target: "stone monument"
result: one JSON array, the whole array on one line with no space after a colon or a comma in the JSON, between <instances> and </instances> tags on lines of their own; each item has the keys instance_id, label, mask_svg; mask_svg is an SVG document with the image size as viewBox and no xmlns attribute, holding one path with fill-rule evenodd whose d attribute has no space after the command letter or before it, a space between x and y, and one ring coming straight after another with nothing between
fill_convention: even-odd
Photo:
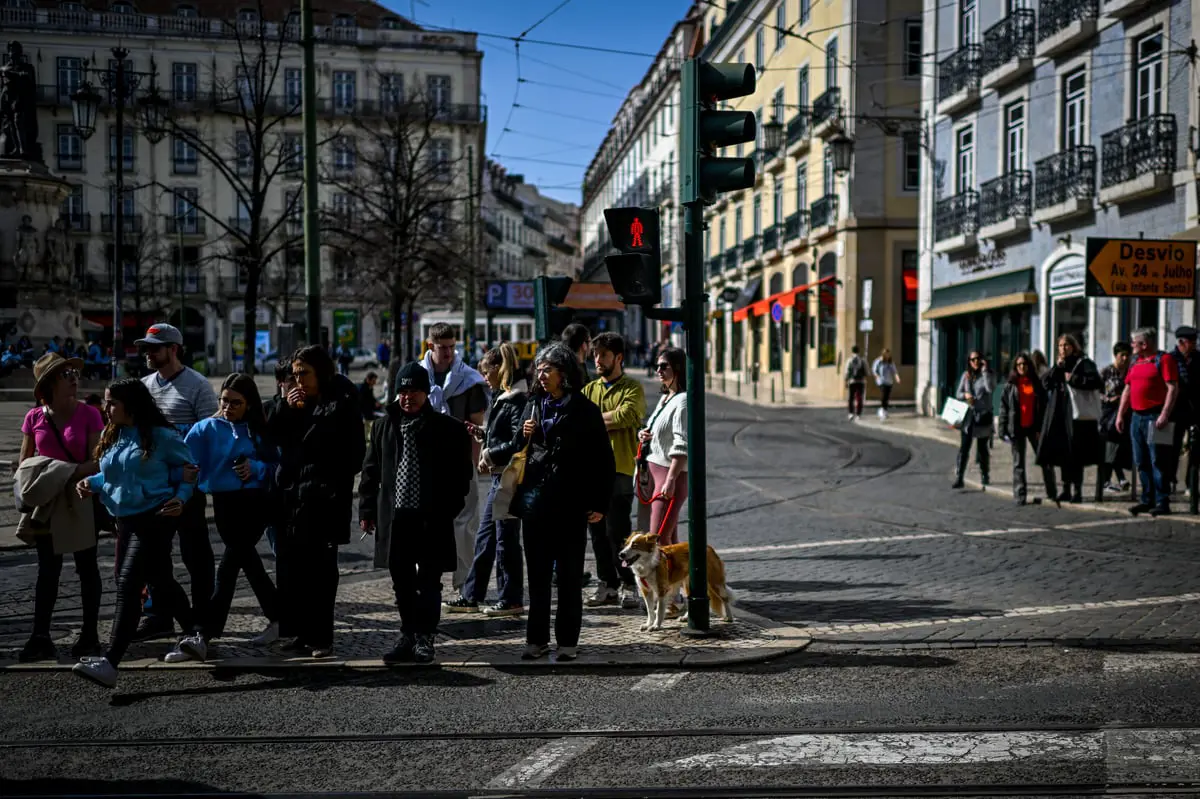
<instances>
[{"instance_id":1,"label":"stone monument","mask_svg":"<svg viewBox=\"0 0 1200 799\"><path fill-rule=\"evenodd\" d=\"M70 183L52 174L44 163L36 116L36 76L19 43L9 42L4 65L0 67L0 331L16 326L16 336L28 335L40 352L40 344L56 336L82 341L79 294L75 279L66 222L61 216L61 204L71 191Z\"/></svg>"}]
</instances>

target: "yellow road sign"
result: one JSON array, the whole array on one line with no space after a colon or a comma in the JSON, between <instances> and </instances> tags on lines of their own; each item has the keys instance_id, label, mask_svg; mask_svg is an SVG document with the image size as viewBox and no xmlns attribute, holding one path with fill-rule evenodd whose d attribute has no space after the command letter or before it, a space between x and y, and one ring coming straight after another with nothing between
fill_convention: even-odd
<instances>
[{"instance_id":1,"label":"yellow road sign","mask_svg":"<svg viewBox=\"0 0 1200 799\"><path fill-rule=\"evenodd\" d=\"M1091 296L1191 299L1195 296L1195 281L1197 258L1197 241L1089 238L1086 247L1087 272L1086 283L1086 295Z\"/></svg>"}]
</instances>

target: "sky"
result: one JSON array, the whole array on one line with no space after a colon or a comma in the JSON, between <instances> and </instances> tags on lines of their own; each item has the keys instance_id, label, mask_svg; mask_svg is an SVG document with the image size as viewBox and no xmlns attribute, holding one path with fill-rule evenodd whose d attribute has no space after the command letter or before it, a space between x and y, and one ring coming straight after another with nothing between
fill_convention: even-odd
<instances>
[{"instance_id":1,"label":"sky","mask_svg":"<svg viewBox=\"0 0 1200 799\"><path fill-rule=\"evenodd\" d=\"M689 0L565 0L383 0L383 4L420 25L450 27L496 36L481 37L483 101L488 107L487 155L556 199L580 203L583 172L606 134L613 117L629 90L642 79L672 28L690 6ZM498 37L517 37L548 14L547 18L526 35L526 39L620 49L648 55L636 57L520 42L520 77L526 81L519 84L513 40Z\"/></svg>"}]
</instances>

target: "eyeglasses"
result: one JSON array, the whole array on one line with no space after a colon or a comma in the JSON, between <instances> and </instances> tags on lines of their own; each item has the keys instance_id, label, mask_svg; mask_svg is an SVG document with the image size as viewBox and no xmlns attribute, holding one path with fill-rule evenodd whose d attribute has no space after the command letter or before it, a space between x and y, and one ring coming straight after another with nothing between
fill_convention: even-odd
<instances>
[{"instance_id":1,"label":"eyeglasses","mask_svg":"<svg viewBox=\"0 0 1200 799\"><path fill-rule=\"evenodd\" d=\"M971 362L977 362L983 359L977 356L974 356L969 358L970 363Z\"/></svg>"},{"instance_id":2,"label":"eyeglasses","mask_svg":"<svg viewBox=\"0 0 1200 799\"><path fill-rule=\"evenodd\" d=\"M69 379L78 379L80 375L79 370L71 368L61 370L60 374L62 378Z\"/></svg>"},{"instance_id":3,"label":"eyeglasses","mask_svg":"<svg viewBox=\"0 0 1200 799\"><path fill-rule=\"evenodd\" d=\"M667 371L671 369L670 365L664 362L662 363L656 363L655 370L659 372Z\"/></svg>"}]
</instances>

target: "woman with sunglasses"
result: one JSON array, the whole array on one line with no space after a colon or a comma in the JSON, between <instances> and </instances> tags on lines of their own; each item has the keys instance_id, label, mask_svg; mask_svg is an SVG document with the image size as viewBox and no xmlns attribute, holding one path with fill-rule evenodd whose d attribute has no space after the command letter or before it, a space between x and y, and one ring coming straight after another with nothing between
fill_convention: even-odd
<instances>
[{"instance_id":1,"label":"woman with sunglasses","mask_svg":"<svg viewBox=\"0 0 1200 799\"><path fill-rule=\"evenodd\" d=\"M23 436L17 465L36 455L76 465L71 483L96 473L97 465L92 455L104 426L100 412L77 399L80 362L51 353L40 358L34 367L34 397L38 404L26 414L21 429ZM19 654L20 662L57 659L57 652L51 637L51 620L58 593L64 555L72 554L80 584L82 604L82 632L70 652L75 658L93 654L99 649L97 625L102 589L97 559L97 535L94 523L86 529L66 529L51 523L51 532L35 536L38 563L32 635Z\"/></svg>"},{"instance_id":2,"label":"woman with sunglasses","mask_svg":"<svg viewBox=\"0 0 1200 799\"><path fill-rule=\"evenodd\" d=\"M963 480L969 459L972 443L975 443L977 464L980 470L982 483L985 487L990 481L990 463L989 440L993 433L993 394L995 387L995 377L988 367L986 359L977 351L972 351L968 360L968 366L960 379L956 393L958 399L968 404L970 408L960 428L961 436L955 479L952 488L958 489L963 487Z\"/></svg>"},{"instance_id":3,"label":"woman with sunglasses","mask_svg":"<svg viewBox=\"0 0 1200 799\"><path fill-rule=\"evenodd\" d=\"M639 434L653 485L650 507L649 530L658 534L662 545L677 543L677 524L681 509L687 501L687 422L686 357L683 350L671 347L662 350L656 358L655 369L661 384L661 398L646 427Z\"/></svg>"},{"instance_id":4,"label":"woman with sunglasses","mask_svg":"<svg viewBox=\"0 0 1200 799\"><path fill-rule=\"evenodd\" d=\"M279 613L277 592L256 549L269 521L269 488L278 456L276 448L266 440L262 402L254 378L238 373L229 376L222 386L217 414L192 426L185 438L199 468L198 488L212 498L217 531L225 547L217 570L214 594L199 622L202 629L180 642L179 649L166 657L167 663L200 658L201 645L223 635L240 571L244 573L268 621L266 629L252 641L258 646L273 643L279 636Z\"/></svg>"}]
</instances>

